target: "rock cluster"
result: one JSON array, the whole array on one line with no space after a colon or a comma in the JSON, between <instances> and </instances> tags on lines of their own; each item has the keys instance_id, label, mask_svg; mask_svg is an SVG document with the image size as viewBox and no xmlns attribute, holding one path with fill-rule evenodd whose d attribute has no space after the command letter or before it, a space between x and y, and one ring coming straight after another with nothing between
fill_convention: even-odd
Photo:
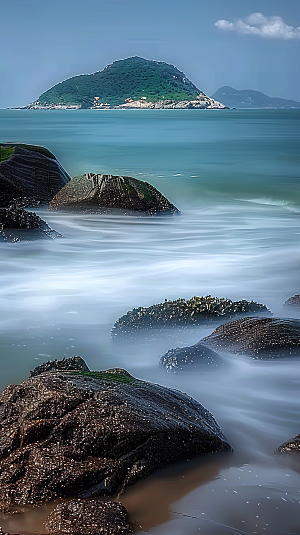
<instances>
[{"instance_id":1,"label":"rock cluster","mask_svg":"<svg viewBox=\"0 0 300 535\"><path fill-rule=\"evenodd\" d=\"M117 209L125 211L143 212L151 214L164 213L177 213L180 211L171 203L154 187L148 183L129 177L95 174L89 173L75 177L58 192L50 203L49 208L55 210L59 208L88 211L102 211L106 209Z\"/></svg>"},{"instance_id":2,"label":"rock cluster","mask_svg":"<svg viewBox=\"0 0 300 535\"><path fill-rule=\"evenodd\" d=\"M111 502L112 501L104 502L92 499L86 500L75 499L59 504L50 514L45 523L45 526L48 532L55 535L126 535L135 531L133 523L129 522L127 510L121 503Z\"/></svg>"},{"instance_id":3,"label":"rock cluster","mask_svg":"<svg viewBox=\"0 0 300 535\"><path fill-rule=\"evenodd\" d=\"M220 298L208 296L202 297L194 297L189 300L179 299L172 301L165 300L165 302L153 305L149 307L141 307L133 309L116 321L112 330L112 336L115 337L122 334L129 334L133 332L147 329L180 326L199 325L208 323L214 321L227 320L241 315L262 313L267 314L271 314L271 312L265 305L252 301L241 300L236 302L226 298Z\"/></svg>"},{"instance_id":4,"label":"rock cluster","mask_svg":"<svg viewBox=\"0 0 300 535\"><path fill-rule=\"evenodd\" d=\"M35 240L42 238L50 238L52 239L63 236L50 228L47 223L34 213L17 207L12 206L8 208L0 208L0 241L14 242Z\"/></svg>"},{"instance_id":5,"label":"rock cluster","mask_svg":"<svg viewBox=\"0 0 300 535\"><path fill-rule=\"evenodd\" d=\"M203 454L225 451L231 451L231 447L210 412L193 399L181 392L136 379L123 370L110 370L103 372L73 371L56 371L50 367L50 371L35 375L19 385L10 385L0 394L0 511L12 512L24 506L37 505L61 497L77 497L85 498L115 494L164 466Z\"/></svg>"},{"instance_id":6,"label":"rock cluster","mask_svg":"<svg viewBox=\"0 0 300 535\"><path fill-rule=\"evenodd\" d=\"M246 317L218 326L212 334L200 340L200 342L215 350L236 353L244 353L256 358L266 358L283 357L289 355L300 355L300 320L263 317L264 318Z\"/></svg>"},{"instance_id":7,"label":"rock cluster","mask_svg":"<svg viewBox=\"0 0 300 535\"><path fill-rule=\"evenodd\" d=\"M53 197L71 178L66 172L51 152L43 147L20 144L6 143L0 145L0 206L4 207L8 207L15 198L26 198L33 202L48 203Z\"/></svg>"}]
</instances>

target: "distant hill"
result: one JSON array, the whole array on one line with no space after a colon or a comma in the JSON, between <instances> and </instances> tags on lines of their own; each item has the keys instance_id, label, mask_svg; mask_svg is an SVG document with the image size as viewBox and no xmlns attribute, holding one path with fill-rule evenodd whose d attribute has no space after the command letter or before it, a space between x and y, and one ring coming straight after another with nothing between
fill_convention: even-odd
<instances>
[{"instance_id":1,"label":"distant hill","mask_svg":"<svg viewBox=\"0 0 300 535\"><path fill-rule=\"evenodd\" d=\"M270 97L258 91L250 90L237 90L228 86L224 86L219 89L210 97L221 102L226 106L233 108L262 108L285 109L300 108L300 102L273 97Z\"/></svg>"},{"instance_id":2,"label":"distant hill","mask_svg":"<svg viewBox=\"0 0 300 535\"><path fill-rule=\"evenodd\" d=\"M145 101L157 102L162 99L168 99L176 101L189 100L194 100L201 92L183 73L173 66L164 62L148 60L138 57L133 57L116 61L106 66L104 70L93 74L76 76L57 84L41 95L33 104L37 103L41 106L64 104L70 106L85 108L94 107L96 96L98 104L114 106L124 104L126 99L138 100L144 97Z\"/></svg>"}]
</instances>

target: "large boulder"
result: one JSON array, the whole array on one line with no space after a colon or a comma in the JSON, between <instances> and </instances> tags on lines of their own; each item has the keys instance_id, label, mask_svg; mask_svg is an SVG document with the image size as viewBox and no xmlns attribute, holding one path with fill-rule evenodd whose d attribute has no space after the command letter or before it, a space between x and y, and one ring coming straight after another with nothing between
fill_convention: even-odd
<instances>
[{"instance_id":1,"label":"large boulder","mask_svg":"<svg viewBox=\"0 0 300 535\"><path fill-rule=\"evenodd\" d=\"M160 366L166 371L175 373L179 371L193 371L199 369L201 370L206 369L211 369L223 365L223 362L221 358L218 354L201 343L196 344L191 346L180 348L171 349L164 355L160 358Z\"/></svg>"},{"instance_id":2,"label":"large boulder","mask_svg":"<svg viewBox=\"0 0 300 535\"><path fill-rule=\"evenodd\" d=\"M203 325L216 321L222 321L226 320L247 314L271 314L271 312L265 305L252 301L240 300L242 301L233 301L230 299L209 296L195 297L188 300L182 299L178 299L173 301L165 299L165 302L146 307L135 308L127 313L116 321L111 333L114 339L121 335L129 335L135 332L150 329L159 329L169 327Z\"/></svg>"},{"instance_id":3,"label":"large boulder","mask_svg":"<svg viewBox=\"0 0 300 535\"><path fill-rule=\"evenodd\" d=\"M5 207L9 206L14 199L21 199L26 198L29 203L48 203L54 196L71 178L49 150L43 147L30 145L9 143L2 143L0 146L0 206Z\"/></svg>"},{"instance_id":4,"label":"large boulder","mask_svg":"<svg viewBox=\"0 0 300 535\"><path fill-rule=\"evenodd\" d=\"M151 474L159 468L203 454L232 451L231 447L211 413L199 403L184 393L136 379L124 370L117 369L100 372L72 371L49 371L30 378L19 385L9 385L0 396L0 510L10 512L28 505L36 505L61 497L78 497L85 498L115 494L124 491L126 487Z\"/></svg>"},{"instance_id":5,"label":"large boulder","mask_svg":"<svg viewBox=\"0 0 300 535\"><path fill-rule=\"evenodd\" d=\"M110 501L106 502L91 499L87 500L74 499L67 502L58 504L50 514L45 523L46 530L54 535L126 535L135 531L134 526L129 520L126 508L120 503Z\"/></svg>"},{"instance_id":6,"label":"large boulder","mask_svg":"<svg viewBox=\"0 0 300 535\"><path fill-rule=\"evenodd\" d=\"M148 183L126 176L116 176L88 173L74 178L57 193L49 205L49 209L56 210L60 208L64 209L86 211L102 211L114 209L137 212L142 212L151 214L164 213L177 213L180 211L171 203L154 187Z\"/></svg>"},{"instance_id":7,"label":"large boulder","mask_svg":"<svg viewBox=\"0 0 300 535\"><path fill-rule=\"evenodd\" d=\"M0 241L12 242L29 241L44 238L49 238L53 239L58 237L62 237L62 235L50 228L45 221L38 216L34 212L30 212L21 208L11 206L8 208L0 208Z\"/></svg>"},{"instance_id":8,"label":"large boulder","mask_svg":"<svg viewBox=\"0 0 300 535\"><path fill-rule=\"evenodd\" d=\"M300 356L300 320L263 317L264 318L247 317L218 326L212 334L200 340L200 342L215 350L236 353L244 353L256 358L270 358L288 356L286 355Z\"/></svg>"}]
</instances>

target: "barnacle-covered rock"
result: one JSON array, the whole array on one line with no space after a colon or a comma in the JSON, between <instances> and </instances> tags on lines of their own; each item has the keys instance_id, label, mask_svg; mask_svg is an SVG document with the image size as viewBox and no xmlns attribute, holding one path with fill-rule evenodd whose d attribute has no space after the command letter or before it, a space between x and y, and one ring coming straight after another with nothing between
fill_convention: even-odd
<instances>
[{"instance_id":1,"label":"barnacle-covered rock","mask_svg":"<svg viewBox=\"0 0 300 535\"><path fill-rule=\"evenodd\" d=\"M50 514L45 523L45 526L48 532L55 535L126 535L134 532L134 525L129 520L126 508L120 503L113 502L109 501L105 502L91 499L87 500L74 499L67 502L58 504Z\"/></svg>"},{"instance_id":2,"label":"barnacle-covered rock","mask_svg":"<svg viewBox=\"0 0 300 535\"><path fill-rule=\"evenodd\" d=\"M0 241L13 242L26 241L30 241L43 238L50 238L52 239L63 236L50 228L47 223L34 213L12 205L8 208L0 208Z\"/></svg>"},{"instance_id":3,"label":"barnacle-covered rock","mask_svg":"<svg viewBox=\"0 0 300 535\"><path fill-rule=\"evenodd\" d=\"M112 330L112 336L115 337L125 334L130 334L137 331L154 328L158 329L166 327L186 326L206 324L214 321L227 320L242 315L257 314L261 313L268 314L272 313L265 305L252 301L240 300L242 301L232 301L231 299L214 297L208 295L201 297L194 297L188 300L182 299L178 299L173 301L165 299L165 302L146 307L135 308L117 320Z\"/></svg>"},{"instance_id":4,"label":"barnacle-covered rock","mask_svg":"<svg viewBox=\"0 0 300 535\"><path fill-rule=\"evenodd\" d=\"M244 353L256 358L268 358L281 357L291 355L296 356L300 356L300 320L264 317L262 318L249 317L240 319L221 325L210 335L201 339L200 342L215 350L224 351L235 353Z\"/></svg>"},{"instance_id":5,"label":"barnacle-covered rock","mask_svg":"<svg viewBox=\"0 0 300 535\"><path fill-rule=\"evenodd\" d=\"M151 214L166 213L179 213L179 210L171 203L153 186L146 182L131 177L107 175L89 173L75 177L58 192L50 203L49 208L53 210L62 209L86 211L91 212L118 209L126 212L142 212Z\"/></svg>"},{"instance_id":6,"label":"barnacle-covered rock","mask_svg":"<svg viewBox=\"0 0 300 535\"><path fill-rule=\"evenodd\" d=\"M211 413L199 403L184 393L134 378L127 372L118 369L99 372L81 371L59 371L51 369L25 381L20 385L9 385L0 396L0 510L11 512L22 506L36 505L61 497L80 497L111 496L154 472L159 468L203 454L231 451L231 447Z\"/></svg>"},{"instance_id":7,"label":"barnacle-covered rock","mask_svg":"<svg viewBox=\"0 0 300 535\"><path fill-rule=\"evenodd\" d=\"M0 143L0 207L8 207L15 198L29 198L29 204L38 202L48 203L53 197L71 178L56 159L54 155L47 149L39 146L10 143Z\"/></svg>"},{"instance_id":8,"label":"barnacle-covered rock","mask_svg":"<svg viewBox=\"0 0 300 535\"><path fill-rule=\"evenodd\" d=\"M167 372L190 371L197 369L214 368L223 365L223 362L220 356L214 351L200 343L191 346L180 348L171 349L166 354L161 357L160 362L161 367Z\"/></svg>"}]
</instances>

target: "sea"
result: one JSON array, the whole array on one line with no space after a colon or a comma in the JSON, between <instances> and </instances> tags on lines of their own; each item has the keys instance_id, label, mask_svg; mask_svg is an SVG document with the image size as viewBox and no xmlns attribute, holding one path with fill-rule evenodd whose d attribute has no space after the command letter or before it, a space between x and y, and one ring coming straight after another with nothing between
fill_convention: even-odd
<instances>
[{"instance_id":1,"label":"sea","mask_svg":"<svg viewBox=\"0 0 300 535\"><path fill-rule=\"evenodd\" d=\"M167 330L116 345L109 334L115 321L129 310L141 306L145 307L168 300L208 295L236 300L254 300L268 306L276 317L300 318L300 313L282 307L287 298L300 293L300 110L0 110L0 142L17 142L41 145L49 148L72 177L87 172L131 176L155 185L180 211L180 215L156 216L54 212L42 207L34 210L64 238L14 243L0 243L0 388L23 382L36 366L47 360L80 355L94 371L120 366L136 377L186 392L211 411L234 449L233 455L224 459L215 458L197 459L160 472L133 487L121 498L141 532L153 535L300 534L300 463L273 455L280 444L300 433L300 357L264 360L255 360L246 355L222 354L223 365L213 369L203 366L198 371L170 374L160 369L159 359L169 349L191 345L212 332L217 325ZM12 533L42 531L47 507L1 520L0 525Z\"/></svg>"}]
</instances>

